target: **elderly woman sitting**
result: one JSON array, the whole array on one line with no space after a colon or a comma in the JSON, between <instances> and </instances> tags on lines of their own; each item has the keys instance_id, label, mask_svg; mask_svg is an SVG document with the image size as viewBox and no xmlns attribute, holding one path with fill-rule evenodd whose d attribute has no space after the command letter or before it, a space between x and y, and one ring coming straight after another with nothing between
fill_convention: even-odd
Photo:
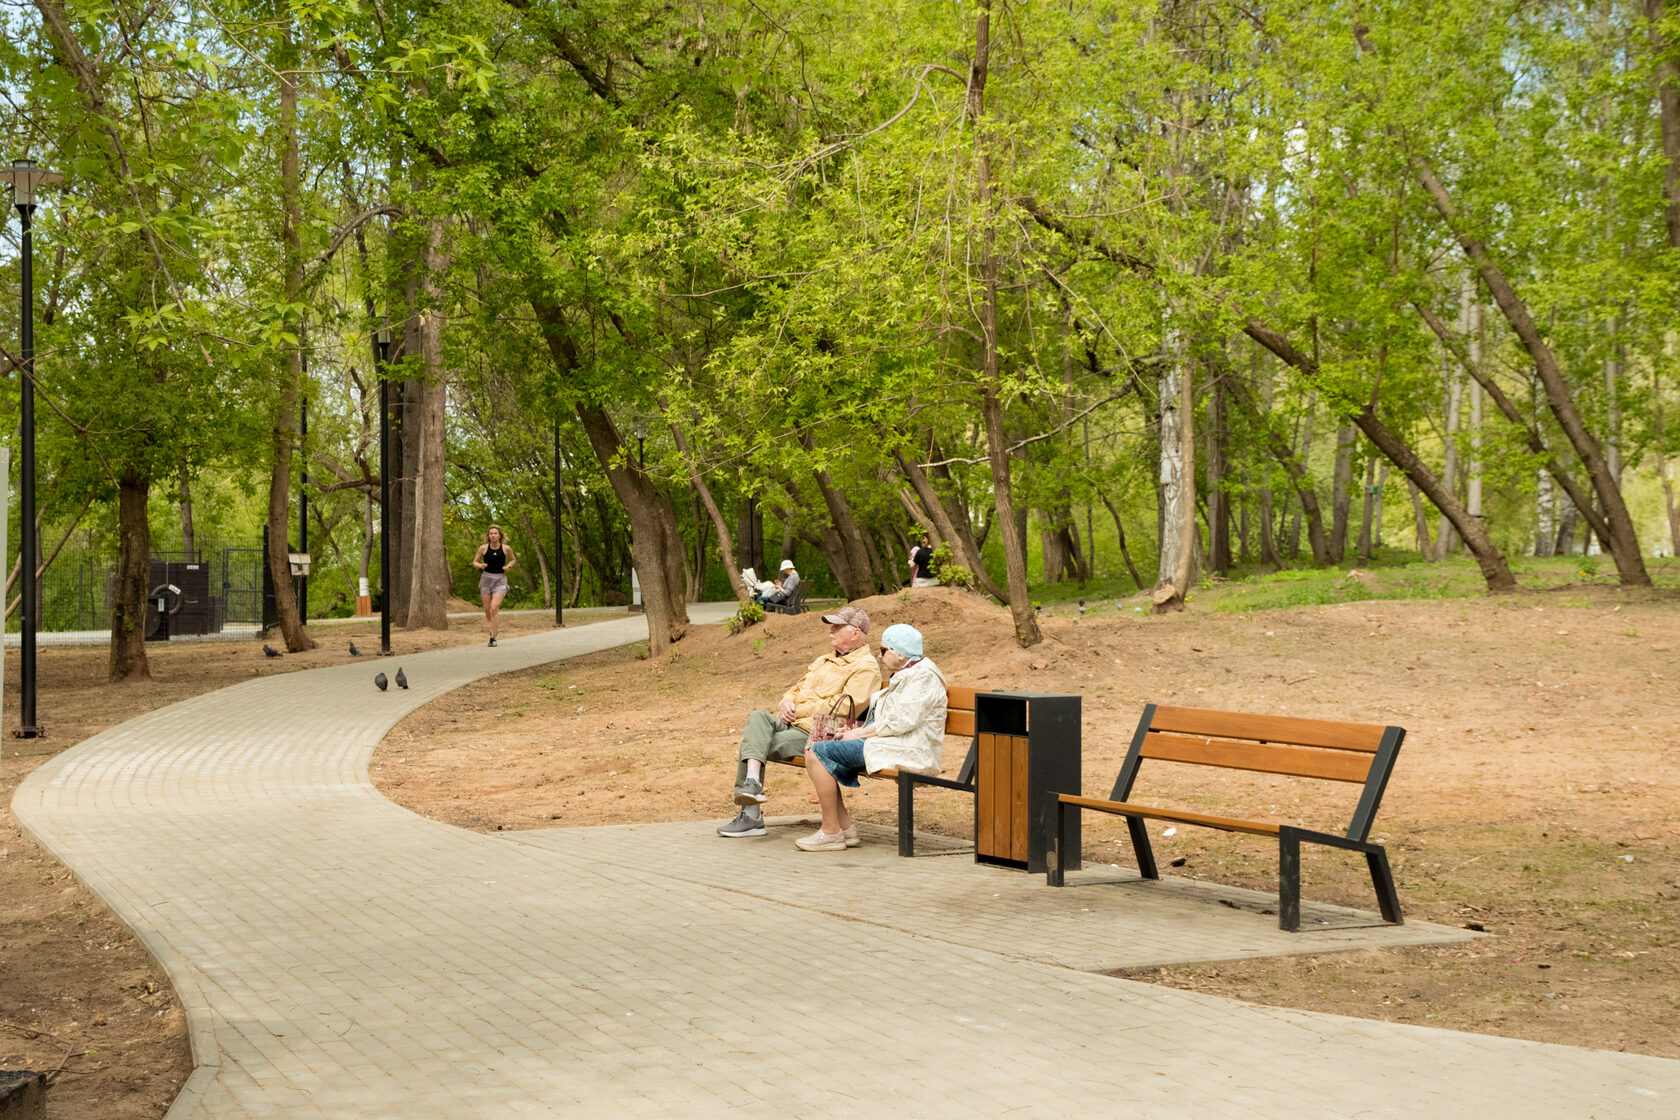
<instances>
[{"instance_id":1,"label":"elderly woman sitting","mask_svg":"<svg viewBox=\"0 0 1680 1120\"><path fill-rule=\"evenodd\" d=\"M940 771L947 707L946 684L939 668L924 656L922 635L910 625L898 624L885 629L878 660L889 681L871 696L865 726L854 732L855 738L815 742L806 747L805 762L822 808L822 826L816 833L795 842L804 851L837 851L860 843L839 786L858 787L860 774L892 769L932 774Z\"/></svg>"}]
</instances>

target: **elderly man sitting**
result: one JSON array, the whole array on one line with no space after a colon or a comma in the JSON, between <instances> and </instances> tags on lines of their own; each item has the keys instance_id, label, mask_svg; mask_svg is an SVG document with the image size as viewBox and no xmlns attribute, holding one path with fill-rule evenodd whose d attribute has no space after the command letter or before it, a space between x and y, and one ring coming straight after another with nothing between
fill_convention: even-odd
<instances>
[{"instance_id":1,"label":"elderly man sitting","mask_svg":"<svg viewBox=\"0 0 1680 1120\"><path fill-rule=\"evenodd\" d=\"M850 697L859 717L882 680L881 670L868 648L869 615L860 608L848 605L822 617L828 625L831 651L811 663L803 677L784 693L775 713L756 709L747 719L740 745L734 800L742 809L737 817L717 830L722 837L744 837L765 835L762 805L767 800L763 786L763 768L768 759L791 761L802 758L814 716L829 712L842 695ZM847 839L855 844L855 828Z\"/></svg>"}]
</instances>

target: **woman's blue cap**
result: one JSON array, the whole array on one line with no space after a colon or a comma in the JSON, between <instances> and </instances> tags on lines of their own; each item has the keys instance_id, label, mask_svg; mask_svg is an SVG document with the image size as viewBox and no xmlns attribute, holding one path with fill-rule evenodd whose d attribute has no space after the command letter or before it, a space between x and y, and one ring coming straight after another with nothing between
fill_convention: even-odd
<instances>
[{"instance_id":1,"label":"woman's blue cap","mask_svg":"<svg viewBox=\"0 0 1680 1120\"><path fill-rule=\"evenodd\" d=\"M907 624L895 624L887 627L880 638L883 646L907 658L918 659L923 656L923 639L919 631Z\"/></svg>"}]
</instances>

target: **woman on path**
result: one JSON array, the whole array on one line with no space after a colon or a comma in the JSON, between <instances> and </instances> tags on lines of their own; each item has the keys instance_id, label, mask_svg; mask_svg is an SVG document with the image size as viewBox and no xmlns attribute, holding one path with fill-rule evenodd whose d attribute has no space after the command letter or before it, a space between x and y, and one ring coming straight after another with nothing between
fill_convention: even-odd
<instances>
[{"instance_id":1,"label":"woman on path","mask_svg":"<svg viewBox=\"0 0 1680 1120\"><path fill-rule=\"evenodd\" d=\"M506 572L512 569L516 563L513 550L505 545L500 527L492 523L488 528L485 542L479 546L472 562L481 572L479 590L490 632L489 646L496 647L499 630L499 608L509 588Z\"/></svg>"},{"instance_id":2,"label":"woman on path","mask_svg":"<svg viewBox=\"0 0 1680 1120\"><path fill-rule=\"evenodd\" d=\"M947 706L946 683L938 666L924 655L922 634L910 625L896 624L883 631L878 663L891 680L871 696L865 727L847 733L848 739L810 742L805 753L806 767L821 806L822 825L817 832L794 842L803 851L840 851L859 843L856 827L844 802L841 786L857 787L860 775L890 768L924 774L940 773Z\"/></svg>"}]
</instances>

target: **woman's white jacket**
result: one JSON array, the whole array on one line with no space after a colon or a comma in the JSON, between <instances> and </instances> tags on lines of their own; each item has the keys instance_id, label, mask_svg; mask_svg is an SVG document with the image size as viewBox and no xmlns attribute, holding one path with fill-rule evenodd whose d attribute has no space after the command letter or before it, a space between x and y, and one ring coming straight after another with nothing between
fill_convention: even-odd
<instances>
[{"instance_id":1,"label":"woman's white jacket","mask_svg":"<svg viewBox=\"0 0 1680 1120\"><path fill-rule=\"evenodd\" d=\"M885 686L871 694L869 709L876 735L863 740L866 768L870 773L889 768L927 774L940 773L947 708L946 684L941 671L931 660L923 658L895 674Z\"/></svg>"}]
</instances>

